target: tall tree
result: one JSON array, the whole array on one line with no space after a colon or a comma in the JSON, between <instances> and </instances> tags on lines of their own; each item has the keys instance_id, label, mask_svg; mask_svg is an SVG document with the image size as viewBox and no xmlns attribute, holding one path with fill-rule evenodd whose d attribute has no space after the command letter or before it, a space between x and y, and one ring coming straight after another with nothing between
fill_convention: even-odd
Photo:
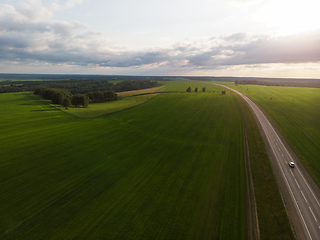
<instances>
[{"instance_id":1,"label":"tall tree","mask_svg":"<svg viewBox=\"0 0 320 240\"><path fill-rule=\"evenodd\" d=\"M63 105L66 109L71 106L71 101L69 97L66 97L63 101Z\"/></svg>"}]
</instances>

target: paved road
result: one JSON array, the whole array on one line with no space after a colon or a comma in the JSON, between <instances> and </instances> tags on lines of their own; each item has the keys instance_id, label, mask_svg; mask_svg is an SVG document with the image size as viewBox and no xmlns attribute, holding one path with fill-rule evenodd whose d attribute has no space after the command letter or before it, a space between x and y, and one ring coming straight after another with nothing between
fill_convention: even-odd
<instances>
[{"instance_id":1,"label":"paved road","mask_svg":"<svg viewBox=\"0 0 320 240\"><path fill-rule=\"evenodd\" d=\"M233 91L240 95L249 105L255 114L258 120L261 124L276 159L277 159L278 165L290 194L292 200L300 220L300 222L307 238L315 240L320 238L320 201L312 189L300 170L302 166L291 168L289 167L288 162L293 161L292 157L275 130L263 113L252 100L243 94L237 91L222 85L220 85Z\"/></svg>"}]
</instances>

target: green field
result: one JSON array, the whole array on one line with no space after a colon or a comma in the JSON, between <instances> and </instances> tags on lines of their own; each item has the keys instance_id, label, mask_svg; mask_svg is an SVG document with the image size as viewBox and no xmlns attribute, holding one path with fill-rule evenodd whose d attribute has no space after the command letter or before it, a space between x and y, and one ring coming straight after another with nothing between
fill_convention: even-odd
<instances>
[{"instance_id":1,"label":"green field","mask_svg":"<svg viewBox=\"0 0 320 240\"><path fill-rule=\"evenodd\" d=\"M221 89L213 85L212 90L217 88L217 93L175 93L161 94L138 106L95 118L78 118L55 109L35 96L25 93L0 94L0 153L0 239L242 239L246 239L245 193L241 119L240 109L235 97L230 94L224 96L218 93ZM180 89L177 85L160 91L185 91L186 87L182 84ZM206 85L200 84L198 89Z\"/></svg>"},{"instance_id":2,"label":"green field","mask_svg":"<svg viewBox=\"0 0 320 240\"><path fill-rule=\"evenodd\" d=\"M158 94L155 94L157 93L153 94L148 94L136 96L130 96L122 98L116 101L112 101L101 103L97 103L89 104L87 108L78 108L70 107L66 109L60 105L52 105L54 106L69 114L79 117L84 118L88 118L100 116L107 114L109 114L115 112L141 104L149 100ZM50 99L49 102L51 102Z\"/></svg>"},{"instance_id":3,"label":"green field","mask_svg":"<svg viewBox=\"0 0 320 240\"><path fill-rule=\"evenodd\" d=\"M210 84L212 83L208 83L193 81L189 81L185 80L187 81L176 81L164 82L159 81L159 83L164 84L168 84L168 86L160 89L156 92L186 92L187 88L190 87L191 87L191 92L194 92L196 87L197 89L198 87L198 93L202 93L202 88L205 87L206 89L206 93L210 92L211 93L215 92L216 93L221 93L224 89L216 85Z\"/></svg>"},{"instance_id":4,"label":"green field","mask_svg":"<svg viewBox=\"0 0 320 240\"><path fill-rule=\"evenodd\" d=\"M266 113L272 120L295 152L299 159L320 188L320 88L277 87L250 85L241 85L235 86L234 83L222 83L225 85L240 91L244 93L257 103Z\"/></svg>"}]
</instances>

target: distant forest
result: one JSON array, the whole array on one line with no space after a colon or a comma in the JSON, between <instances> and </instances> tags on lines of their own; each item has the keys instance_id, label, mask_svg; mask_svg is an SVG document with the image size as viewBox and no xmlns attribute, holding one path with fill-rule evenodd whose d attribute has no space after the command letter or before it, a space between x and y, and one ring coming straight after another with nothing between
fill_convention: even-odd
<instances>
[{"instance_id":1,"label":"distant forest","mask_svg":"<svg viewBox=\"0 0 320 240\"><path fill-rule=\"evenodd\" d=\"M119 92L149 88L157 86L158 81L179 81L184 80L201 81L234 82L237 84L251 84L273 86L287 86L320 88L320 79L300 79L278 78L255 78L251 77L247 78L239 77L222 77L200 76L196 77L182 76L136 76L114 75L92 75L48 74L0 74L0 93L33 91L37 88L54 88L67 91L72 94L85 94L90 92L105 91L112 91Z\"/></svg>"},{"instance_id":2,"label":"distant forest","mask_svg":"<svg viewBox=\"0 0 320 240\"><path fill-rule=\"evenodd\" d=\"M109 75L88 75L66 74L8 74L0 73L0 81L3 80L15 81L16 80L31 80L29 79L43 81L70 80L109 80L107 81L116 80L122 81L127 80L142 80L161 81L165 81L176 78L180 78L181 77L177 77L171 76L173 77L161 76L143 76Z\"/></svg>"},{"instance_id":3,"label":"distant forest","mask_svg":"<svg viewBox=\"0 0 320 240\"><path fill-rule=\"evenodd\" d=\"M111 91L120 92L134 90L144 89L158 86L158 82L149 80L125 80L121 82L110 82L107 80L98 80L89 79L85 80L70 80L48 81L16 81L18 82L10 81L0 81L0 93L17 92L33 91L37 88L52 88L64 90L72 94L83 94L91 92L104 91Z\"/></svg>"},{"instance_id":4,"label":"distant forest","mask_svg":"<svg viewBox=\"0 0 320 240\"><path fill-rule=\"evenodd\" d=\"M320 82L295 82L288 81L280 82L263 81L257 80L236 80L235 83L237 85L241 84L242 85L257 85L274 86L278 86L297 87L305 87L316 88L320 88Z\"/></svg>"}]
</instances>

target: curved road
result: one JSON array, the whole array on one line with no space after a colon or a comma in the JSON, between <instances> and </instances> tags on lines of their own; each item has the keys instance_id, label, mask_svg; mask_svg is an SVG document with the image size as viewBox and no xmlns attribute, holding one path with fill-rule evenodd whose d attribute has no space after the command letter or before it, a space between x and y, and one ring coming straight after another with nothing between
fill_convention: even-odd
<instances>
[{"instance_id":1,"label":"curved road","mask_svg":"<svg viewBox=\"0 0 320 240\"><path fill-rule=\"evenodd\" d=\"M294 161L275 130L266 117L253 101L243 94L235 90L223 85L217 84L235 92L241 96L244 99L255 114L261 125L271 147L273 153L277 161L280 170L289 192L294 206L305 234L305 237L309 239L320 239L320 200L311 188L309 184L297 165L293 168L289 167L288 162Z\"/></svg>"}]
</instances>

